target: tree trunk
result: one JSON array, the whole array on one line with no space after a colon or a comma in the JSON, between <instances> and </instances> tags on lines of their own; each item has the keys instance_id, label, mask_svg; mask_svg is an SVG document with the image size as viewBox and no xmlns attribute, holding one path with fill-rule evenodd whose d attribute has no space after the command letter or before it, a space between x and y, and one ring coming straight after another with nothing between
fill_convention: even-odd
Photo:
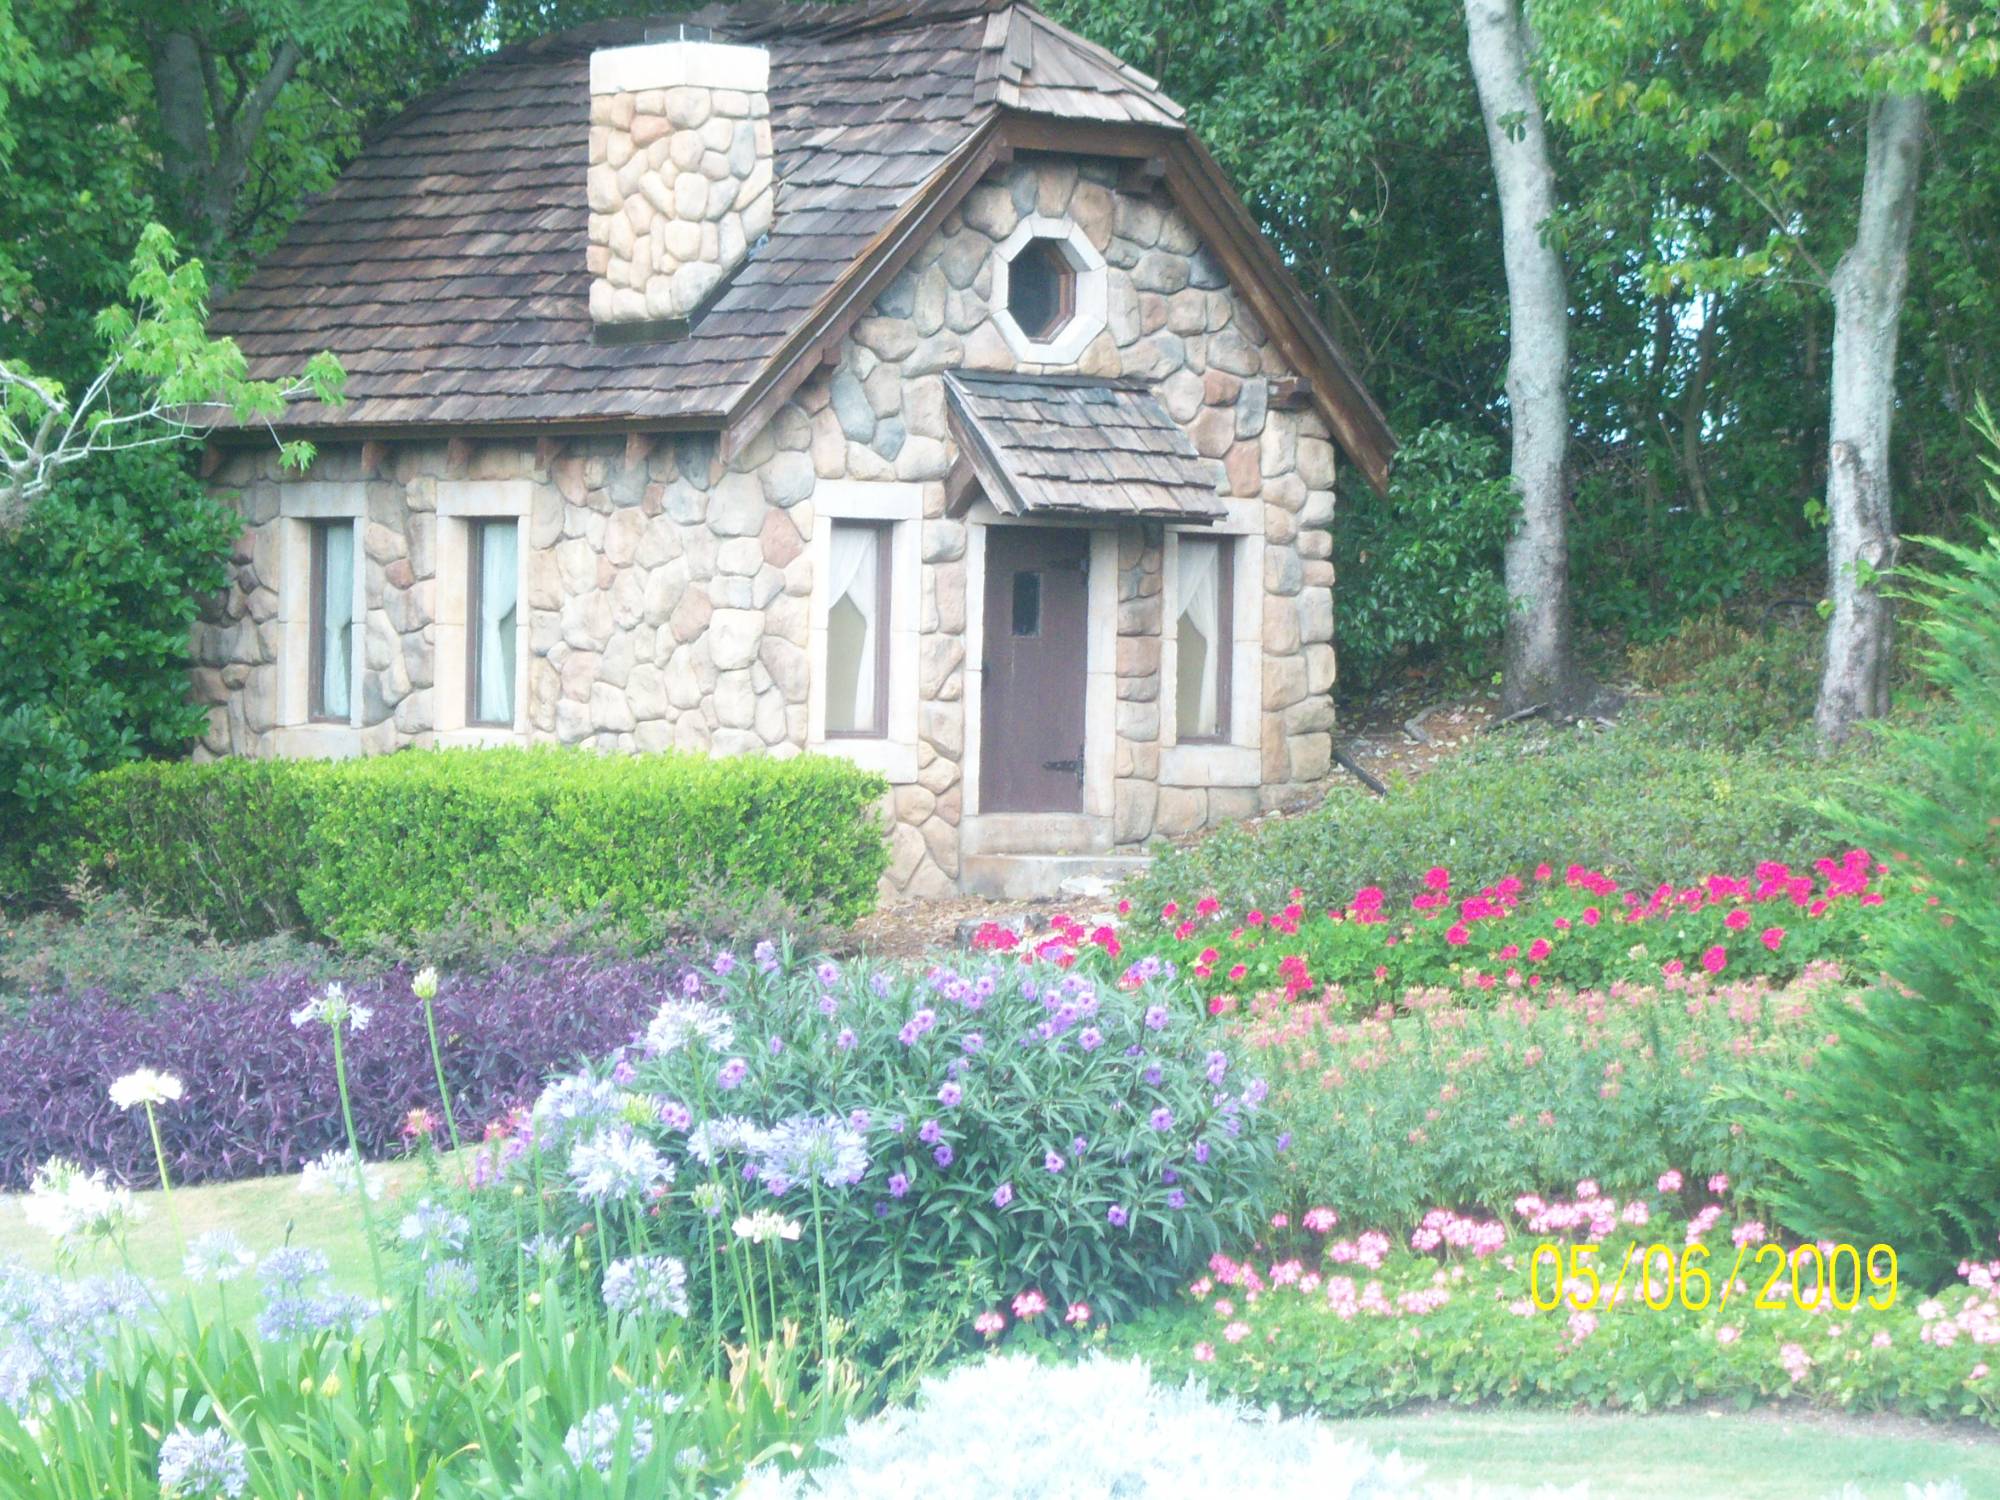
<instances>
[{"instance_id":1,"label":"tree trunk","mask_svg":"<svg viewBox=\"0 0 2000 1500\"><path fill-rule=\"evenodd\" d=\"M1508 288L1510 349L1505 383L1511 424L1511 471L1520 496L1521 516L1505 550L1505 584L1513 606L1506 632L1502 710L1512 712L1538 704L1564 704L1574 693L1566 531L1567 367L1567 295L1560 258L1541 233L1555 210L1555 186L1541 112L1528 73L1529 36L1520 0L1465 0L1470 65L1479 96L1501 212L1505 269Z\"/></svg>"},{"instance_id":2,"label":"tree trunk","mask_svg":"<svg viewBox=\"0 0 2000 1500\"><path fill-rule=\"evenodd\" d=\"M1897 545L1892 524L1889 466L1899 320L1906 288L1926 110L1925 96L1890 94L1873 101L1868 120L1866 162L1856 236L1832 275L1834 322L1826 504L1829 517L1829 587L1833 604L1815 722L1824 745L1844 742L1857 722L1887 712L1890 694L1888 667L1893 622L1890 602L1881 592L1881 576L1895 564Z\"/></svg>"}]
</instances>

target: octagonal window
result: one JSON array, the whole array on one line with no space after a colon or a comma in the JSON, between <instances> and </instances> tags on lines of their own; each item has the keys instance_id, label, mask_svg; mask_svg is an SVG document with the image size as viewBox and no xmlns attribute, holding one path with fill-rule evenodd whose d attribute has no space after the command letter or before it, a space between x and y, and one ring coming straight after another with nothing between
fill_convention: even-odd
<instances>
[{"instance_id":1,"label":"octagonal window","mask_svg":"<svg viewBox=\"0 0 2000 1500\"><path fill-rule=\"evenodd\" d=\"M1063 241L1047 236L1031 239L1011 261L1007 308L1027 338L1039 342L1051 339L1075 315L1077 270L1071 263Z\"/></svg>"}]
</instances>

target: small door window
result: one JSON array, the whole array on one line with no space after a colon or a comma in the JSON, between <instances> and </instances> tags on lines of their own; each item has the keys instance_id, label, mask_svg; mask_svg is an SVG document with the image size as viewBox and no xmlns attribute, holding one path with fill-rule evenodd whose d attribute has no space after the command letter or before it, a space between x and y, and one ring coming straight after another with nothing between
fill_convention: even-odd
<instances>
[{"instance_id":1,"label":"small door window","mask_svg":"<svg viewBox=\"0 0 2000 1500\"><path fill-rule=\"evenodd\" d=\"M1017 637L1038 637L1041 630L1041 574L1036 571L1018 571L1013 574L1012 591L1011 634Z\"/></svg>"}]
</instances>

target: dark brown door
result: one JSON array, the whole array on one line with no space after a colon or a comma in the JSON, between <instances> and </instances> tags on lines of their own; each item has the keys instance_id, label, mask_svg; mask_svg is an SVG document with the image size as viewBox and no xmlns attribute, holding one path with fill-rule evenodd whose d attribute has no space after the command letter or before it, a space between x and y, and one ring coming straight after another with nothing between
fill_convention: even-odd
<instances>
[{"instance_id":1,"label":"dark brown door","mask_svg":"<svg viewBox=\"0 0 2000 1500\"><path fill-rule=\"evenodd\" d=\"M1084 757L1088 532L995 525L987 530L980 786L982 811L1080 812Z\"/></svg>"}]
</instances>

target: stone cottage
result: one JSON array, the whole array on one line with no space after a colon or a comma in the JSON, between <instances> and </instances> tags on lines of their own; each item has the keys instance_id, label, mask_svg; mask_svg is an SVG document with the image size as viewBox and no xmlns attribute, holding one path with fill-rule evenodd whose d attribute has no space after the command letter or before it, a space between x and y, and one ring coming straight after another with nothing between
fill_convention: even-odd
<instances>
[{"instance_id":1,"label":"stone cottage","mask_svg":"<svg viewBox=\"0 0 2000 1500\"><path fill-rule=\"evenodd\" d=\"M196 631L196 693L210 708L205 754L337 756L436 745L556 741L619 750L838 754L880 771L890 784L891 894L1036 893L1071 873L1119 868L1148 840L1275 807L1313 790L1331 767L1335 451L1379 487L1395 444L1381 414L1228 183L1153 81L1022 4L970 0L767 7L753 3L668 22L599 23L509 50L419 103L379 134L215 316L264 375L331 349L350 377L343 405L294 404L282 428L319 446L307 473L281 472L267 433L223 431L210 443L209 480L244 516L232 587Z\"/></svg>"}]
</instances>

